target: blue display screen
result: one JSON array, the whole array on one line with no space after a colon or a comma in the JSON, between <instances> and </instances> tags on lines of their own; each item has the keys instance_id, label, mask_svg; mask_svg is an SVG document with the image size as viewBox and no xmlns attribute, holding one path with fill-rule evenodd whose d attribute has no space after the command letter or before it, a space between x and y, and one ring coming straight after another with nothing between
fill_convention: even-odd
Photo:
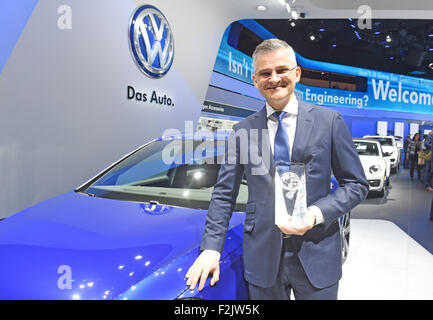
<instances>
[{"instance_id":1,"label":"blue display screen","mask_svg":"<svg viewBox=\"0 0 433 320\"><path fill-rule=\"evenodd\" d=\"M433 114L433 80L413 77L367 69L311 60L296 53L298 64L304 68L319 71L330 72L357 77L362 77L367 79L366 91L355 91L318 87L298 83L296 87L296 95L304 101L318 105L387 111L427 114ZM230 25L225 32L222 40L214 67L214 71L218 72L230 77L253 85L252 76L253 71L252 58L229 45L228 40L230 29ZM275 36L254 20L239 20L241 24L263 39L275 38Z\"/></svg>"}]
</instances>

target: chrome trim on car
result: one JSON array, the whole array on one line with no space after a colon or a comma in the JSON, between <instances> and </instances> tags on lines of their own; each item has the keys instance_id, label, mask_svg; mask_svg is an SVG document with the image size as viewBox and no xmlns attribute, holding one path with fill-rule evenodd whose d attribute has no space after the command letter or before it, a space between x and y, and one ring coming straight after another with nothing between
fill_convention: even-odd
<instances>
[{"instance_id":1,"label":"chrome trim on car","mask_svg":"<svg viewBox=\"0 0 433 320\"><path fill-rule=\"evenodd\" d=\"M342 219L339 225L340 227L341 244L342 248L342 264L346 261L348 254L349 249L350 231L350 212L344 215L341 219Z\"/></svg>"}]
</instances>

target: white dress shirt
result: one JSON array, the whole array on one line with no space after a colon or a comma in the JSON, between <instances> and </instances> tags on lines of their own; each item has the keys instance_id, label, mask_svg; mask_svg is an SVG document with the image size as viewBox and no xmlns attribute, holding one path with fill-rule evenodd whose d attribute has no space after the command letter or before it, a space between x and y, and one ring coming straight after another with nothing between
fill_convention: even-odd
<instances>
[{"instance_id":1,"label":"white dress shirt","mask_svg":"<svg viewBox=\"0 0 433 320\"><path fill-rule=\"evenodd\" d=\"M278 127L278 120L274 115L273 117L273 113L277 111L282 111L286 112L286 113L282 121L286 128L290 149L291 151L293 148L293 144L295 136L298 110L298 101L295 96L294 96L285 107L281 110L275 110L266 102L267 123L272 154L274 153L274 145L275 137ZM290 151L290 156L292 154Z\"/></svg>"}]
</instances>

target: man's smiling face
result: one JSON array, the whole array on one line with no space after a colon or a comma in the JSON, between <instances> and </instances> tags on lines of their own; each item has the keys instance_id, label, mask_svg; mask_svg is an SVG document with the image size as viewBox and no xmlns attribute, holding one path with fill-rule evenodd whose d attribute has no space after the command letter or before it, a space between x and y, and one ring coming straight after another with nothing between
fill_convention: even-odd
<instances>
[{"instance_id":1,"label":"man's smiling face","mask_svg":"<svg viewBox=\"0 0 433 320\"><path fill-rule=\"evenodd\" d=\"M279 49L272 51L262 53L256 57L255 66L255 72L253 75L253 80L256 87L265 98L269 105L275 109L280 110L287 104L294 94L295 84L300 81L301 72L300 68L296 66L295 60L287 49Z\"/></svg>"}]
</instances>

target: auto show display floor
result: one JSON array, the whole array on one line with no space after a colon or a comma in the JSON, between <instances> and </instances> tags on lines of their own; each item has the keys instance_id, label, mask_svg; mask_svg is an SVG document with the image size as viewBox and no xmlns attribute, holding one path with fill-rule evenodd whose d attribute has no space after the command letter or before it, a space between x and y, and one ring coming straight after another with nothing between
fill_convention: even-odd
<instances>
[{"instance_id":1,"label":"auto show display floor","mask_svg":"<svg viewBox=\"0 0 433 320\"><path fill-rule=\"evenodd\" d=\"M343 267L343 276L340 282L339 300L356 299L433 299L433 223L429 220L430 206L433 193L425 191L423 185L415 177L412 181L409 176L409 171L405 169L391 176L391 185L383 198L377 198L372 194L352 212L349 255Z\"/></svg>"},{"instance_id":2,"label":"auto show display floor","mask_svg":"<svg viewBox=\"0 0 433 320\"><path fill-rule=\"evenodd\" d=\"M349 255L343 267L343 275L340 284L338 300L354 299L358 300L383 299L389 300L400 299L433 299L433 255L425 249L392 222L382 220L360 219L351 219L351 235Z\"/></svg>"},{"instance_id":3,"label":"auto show display floor","mask_svg":"<svg viewBox=\"0 0 433 320\"><path fill-rule=\"evenodd\" d=\"M426 191L423 184L419 182L415 174L414 180L409 179L409 169L403 169L397 174L392 174L390 180L391 182L385 193L385 196L381 198L373 193L369 194L366 200L352 211L352 218L367 219L377 219L390 221L394 223L433 255L433 224L429 219L430 208L433 195L433 192Z\"/></svg>"}]
</instances>

